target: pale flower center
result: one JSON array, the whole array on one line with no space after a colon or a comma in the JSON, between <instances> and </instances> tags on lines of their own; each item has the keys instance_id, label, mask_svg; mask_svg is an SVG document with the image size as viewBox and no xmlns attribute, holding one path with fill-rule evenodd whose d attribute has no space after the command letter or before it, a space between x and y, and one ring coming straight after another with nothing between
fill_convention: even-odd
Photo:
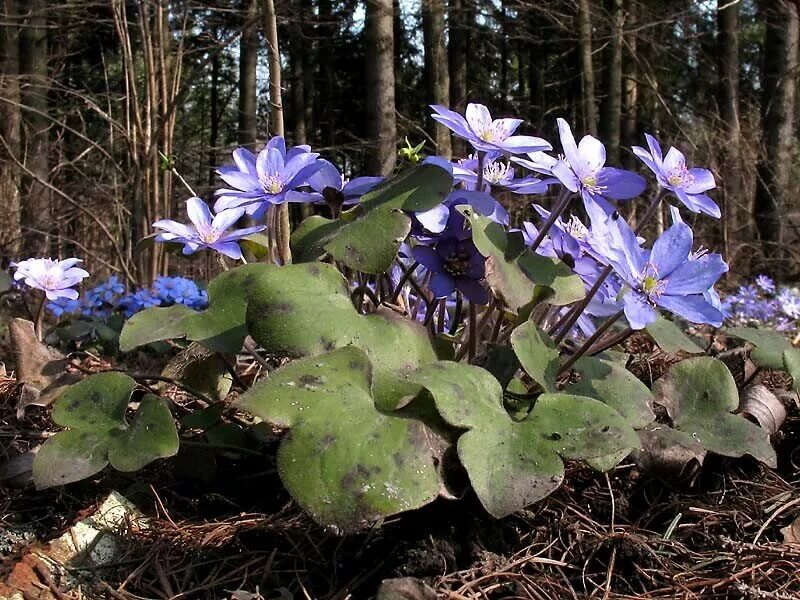
<instances>
[{"instance_id":1,"label":"pale flower center","mask_svg":"<svg viewBox=\"0 0 800 600\"><path fill-rule=\"evenodd\" d=\"M509 137L509 132L507 127L503 124L495 121L482 131L478 132L478 136L484 141L489 142L502 142Z\"/></svg>"},{"instance_id":2,"label":"pale flower center","mask_svg":"<svg viewBox=\"0 0 800 600\"><path fill-rule=\"evenodd\" d=\"M266 193L272 194L276 194L280 193L283 189L284 182L279 175L264 175L261 180L262 187Z\"/></svg>"},{"instance_id":3,"label":"pale flower center","mask_svg":"<svg viewBox=\"0 0 800 600\"><path fill-rule=\"evenodd\" d=\"M504 180L513 178L513 167L509 164L504 164L497 162L490 162L484 169L484 179L493 184L497 184Z\"/></svg>"},{"instance_id":4,"label":"pale flower center","mask_svg":"<svg viewBox=\"0 0 800 600\"><path fill-rule=\"evenodd\" d=\"M670 186L677 187L685 187L693 183L694 179L685 164L679 164L667 174L667 180Z\"/></svg>"},{"instance_id":5,"label":"pale flower center","mask_svg":"<svg viewBox=\"0 0 800 600\"><path fill-rule=\"evenodd\" d=\"M657 270L655 266L651 264L647 264L644 270L642 279L640 284L642 292L649 297L658 297L662 295L666 286L667 282L659 278Z\"/></svg>"},{"instance_id":6,"label":"pale flower center","mask_svg":"<svg viewBox=\"0 0 800 600\"><path fill-rule=\"evenodd\" d=\"M207 229L198 229L198 236L202 242L208 244L212 244L216 242L221 237L222 232L212 227Z\"/></svg>"},{"instance_id":7,"label":"pale flower center","mask_svg":"<svg viewBox=\"0 0 800 600\"><path fill-rule=\"evenodd\" d=\"M597 172L585 175L581 180L583 187L587 190L594 193L601 193L605 188L599 184Z\"/></svg>"},{"instance_id":8,"label":"pale flower center","mask_svg":"<svg viewBox=\"0 0 800 600\"><path fill-rule=\"evenodd\" d=\"M56 287L59 280L58 274L47 272L41 277L40 282L43 288L48 289L52 289Z\"/></svg>"}]
</instances>

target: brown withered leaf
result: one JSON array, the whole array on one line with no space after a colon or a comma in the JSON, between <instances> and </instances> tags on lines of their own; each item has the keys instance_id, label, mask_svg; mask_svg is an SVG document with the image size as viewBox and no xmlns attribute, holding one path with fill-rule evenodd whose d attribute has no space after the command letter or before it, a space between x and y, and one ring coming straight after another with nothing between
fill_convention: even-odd
<instances>
[{"instance_id":1,"label":"brown withered leaf","mask_svg":"<svg viewBox=\"0 0 800 600\"><path fill-rule=\"evenodd\" d=\"M742 414L751 417L764 429L771 435L776 433L783 424L787 416L787 411L782 401L771 391L763 385L755 384L747 387L741 394L739 407Z\"/></svg>"},{"instance_id":2,"label":"brown withered leaf","mask_svg":"<svg viewBox=\"0 0 800 600\"><path fill-rule=\"evenodd\" d=\"M10 338L16 362L16 377L22 387L17 408L17 418L22 419L27 405L48 406L57 398L66 387L80 380L82 376L78 373L66 371L71 362L62 353L38 340L35 334L33 322L15 317L9 325Z\"/></svg>"}]
</instances>

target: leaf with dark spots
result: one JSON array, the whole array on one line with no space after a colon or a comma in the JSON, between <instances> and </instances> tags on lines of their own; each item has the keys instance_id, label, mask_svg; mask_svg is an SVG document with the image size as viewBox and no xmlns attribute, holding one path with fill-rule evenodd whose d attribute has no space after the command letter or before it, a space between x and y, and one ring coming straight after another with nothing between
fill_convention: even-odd
<instances>
[{"instance_id":1,"label":"leaf with dark spots","mask_svg":"<svg viewBox=\"0 0 800 600\"><path fill-rule=\"evenodd\" d=\"M239 399L238 405L274 426L289 428L290 434L281 441L277 457L278 470L284 485L301 506L319 523L342 532L353 532L369 527L386 516L420 507L437 497L440 487L426 425L414 419L384 414L377 410L371 394L372 370L367 353L354 346L347 346L328 353L294 361L274 371L269 378L258 383Z\"/></svg>"},{"instance_id":2,"label":"leaf with dark spots","mask_svg":"<svg viewBox=\"0 0 800 600\"><path fill-rule=\"evenodd\" d=\"M33 466L33 479L38 489L70 483L92 476L109 464L121 471L136 471L156 459L176 455L178 448L178 436L170 411L162 399L150 394L143 398L131 422L126 422L125 415L135 383L129 376L117 372L107 372L93 375L67 389L54 406L53 419L57 424L70 429L58 433L43 444L36 456Z\"/></svg>"},{"instance_id":3,"label":"leaf with dark spots","mask_svg":"<svg viewBox=\"0 0 800 600\"><path fill-rule=\"evenodd\" d=\"M723 362L712 357L699 357L682 361L674 365L667 374L657 381L654 390L657 402L665 407L673 421L675 429L689 435L707 450L724 456L737 457L749 454L771 467L776 467L776 455L769 438L769 433L740 415L730 414L739 407L739 396L735 380Z\"/></svg>"},{"instance_id":4,"label":"leaf with dark spots","mask_svg":"<svg viewBox=\"0 0 800 600\"><path fill-rule=\"evenodd\" d=\"M407 382L407 374L422 365L437 360L429 335L421 324L402 317L387 309L366 316L358 313L352 303L347 283L333 265L312 263L291 265L262 271L248 291L247 324L250 335L267 351L276 355L295 357L317 355L350 345L360 348L368 355L374 371L373 394L381 409L392 410L402 398L416 395L420 388ZM277 313L273 307L287 304L291 306L291 314Z\"/></svg>"},{"instance_id":5,"label":"leaf with dark spots","mask_svg":"<svg viewBox=\"0 0 800 600\"><path fill-rule=\"evenodd\" d=\"M544 498L558 487L565 474L562 459L592 459L634 447L637 442L636 434L619 413L602 403L590 398L564 394L542 394L531 412L523 421L513 421L503 407L502 390L499 383L486 371L474 366L457 363L440 363L435 367L423 368L411 377L430 392L442 417L453 426L468 430L458 438L458 455L468 474L471 484L486 510L495 517L502 517ZM466 398L457 391L462 388L470 390Z\"/></svg>"},{"instance_id":6,"label":"leaf with dark spots","mask_svg":"<svg viewBox=\"0 0 800 600\"><path fill-rule=\"evenodd\" d=\"M395 258L400 245L405 239L410 231L411 221L408 216L397 210L371 211L363 218L346 225L324 248L334 258L352 269L366 273L378 274L388 270Z\"/></svg>"}]
</instances>

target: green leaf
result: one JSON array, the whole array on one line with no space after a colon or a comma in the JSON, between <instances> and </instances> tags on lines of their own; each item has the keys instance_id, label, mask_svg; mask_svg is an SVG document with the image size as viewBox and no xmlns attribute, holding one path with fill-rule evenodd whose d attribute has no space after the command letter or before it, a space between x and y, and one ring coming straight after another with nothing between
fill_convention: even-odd
<instances>
[{"instance_id":1,"label":"green leaf","mask_svg":"<svg viewBox=\"0 0 800 600\"><path fill-rule=\"evenodd\" d=\"M553 340L532 321L527 321L515 329L511 336L511 344L523 368L534 381L540 385L547 392L557 392L556 381L560 365L558 350Z\"/></svg>"},{"instance_id":2,"label":"green leaf","mask_svg":"<svg viewBox=\"0 0 800 600\"><path fill-rule=\"evenodd\" d=\"M546 287L554 291L554 295L547 299L552 305L561 306L576 302L584 298L586 294L585 286L580 277L576 274L563 262L554 258L546 257L537 254L527 249L517 259L518 265L526 276L537 285Z\"/></svg>"},{"instance_id":3,"label":"green leaf","mask_svg":"<svg viewBox=\"0 0 800 600\"><path fill-rule=\"evenodd\" d=\"M268 236L262 233L254 233L240 240L240 245L245 252L250 254L260 260L265 259L269 254L269 240Z\"/></svg>"},{"instance_id":4,"label":"green leaf","mask_svg":"<svg viewBox=\"0 0 800 600\"><path fill-rule=\"evenodd\" d=\"M450 425L468 430L458 440L458 455L482 504L491 515L500 518L544 498L559 486L564 476L563 459L592 459L606 456L635 446L638 438L633 430L617 412L605 404L589 398L564 394L542 394L526 419L515 423L503 408L502 391L498 382L485 370L466 364L439 362L424 368L412 377L430 391L441 415Z\"/></svg>"},{"instance_id":5,"label":"green leaf","mask_svg":"<svg viewBox=\"0 0 800 600\"><path fill-rule=\"evenodd\" d=\"M751 353L751 358L757 366L770 369L784 369L784 363L783 356L784 352L793 348L788 339L781 333L771 330L743 327L727 328L725 331L728 335L742 339L752 344L755 348Z\"/></svg>"},{"instance_id":6,"label":"green leaf","mask_svg":"<svg viewBox=\"0 0 800 600\"><path fill-rule=\"evenodd\" d=\"M379 274L389 269L401 244L410 232L411 222L409 217L397 210L371 211L363 218L345 225L325 247L326 251L335 259L355 270L366 273Z\"/></svg>"},{"instance_id":7,"label":"green leaf","mask_svg":"<svg viewBox=\"0 0 800 600\"><path fill-rule=\"evenodd\" d=\"M275 268L263 263L241 266L221 274L212 280L208 287L209 307L202 311L194 311L182 305L175 305L165 308L150 308L135 315L127 321L120 335L120 350L126 352L140 346L159 341L184 337L191 341L196 341L211 350L224 353L234 353L239 351L247 334L245 323L246 291L255 277L260 273Z\"/></svg>"},{"instance_id":8,"label":"green leaf","mask_svg":"<svg viewBox=\"0 0 800 600\"><path fill-rule=\"evenodd\" d=\"M583 357L575 363L574 368L582 376L579 381L568 386L565 391L572 394L594 398L610 406L623 415L631 426L637 429L644 427L654 421L655 416L651 408L654 398L649 388L626 368L614 362L593 357Z\"/></svg>"},{"instance_id":9,"label":"green leaf","mask_svg":"<svg viewBox=\"0 0 800 600\"><path fill-rule=\"evenodd\" d=\"M322 258L326 253L325 247L347 223L341 220L332 220L318 215L314 215L304 220L296 230L292 233L290 243L292 254L292 259L294 263L314 262Z\"/></svg>"},{"instance_id":10,"label":"green leaf","mask_svg":"<svg viewBox=\"0 0 800 600\"><path fill-rule=\"evenodd\" d=\"M255 276L248 287L249 299L246 313L248 332L268 352L288 357L316 356L351 344L367 352L374 369L374 395L381 408L390 408L403 397L416 395L420 388L407 382L407 374L423 365L436 360L436 354L428 334L422 325L387 309L366 316L358 313L351 302L347 282L332 265L317 263L289 265L281 268L263 270Z\"/></svg>"},{"instance_id":11,"label":"green leaf","mask_svg":"<svg viewBox=\"0 0 800 600\"><path fill-rule=\"evenodd\" d=\"M651 408L653 397L648 387L623 366L611 361L592 357L583 357L574 364L574 369L580 373L582 379L563 390L569 393L594 398L610 406L619 412L633 428L639 429L646 426L654 421L655 416ZM602 472L612 469L634 449L633 447L604 457L587 461L595 469Z\"/></svg>"},{"instance_id":12,"label":"green leaf","mask_svg":"<svg viewBox=\"0 0 800 600\"><path fill-rule=\"evenodd\" d=\"M423 164L409 169L388 180L363 196L360 202L351 212L371 211L377 209L397 209L414 212L428 210L440 204L451 191L453 183L453 176L445 170L432 164Z\"/></svg>"},{"instance_id":13,"label":"green leaf","mask_svg":"<svg viewBox=\"0 0 800 600\"><path fill-rule=\"evenodd\" d=\"M791 348L784 351L782 357L784 369L793 379L792 389L797 392L800 391L800 349L795 348Z\"/></svg>"},{"instance_id":14,"label":"green leaf","mask_svg":"<svg viewBox=\"0 0 800 600\"><path fill-rule=\"evenodd\" d=\"M646 330L650 335L662 351L671 354L677 354L680 352L684 352L692 354L702 353L704 350L700 347L690 338L674 323L659 315L654 323L647 326Z\"/></svg>"},{"instance_id":15,"label":"green leaf","mask_svg":"<svg viewBox=\"0 0 800 600\"><path fill-rule=\"evenodd\" d=\"M585 296L585 287L581 279L563 263L555 259L538 255L528 249L522 250L519 246L519 236L514 233L508 233L502 225L484 216L478 214L469 207L458 207L470 224L476 249L486 258L486 281L495 293L500 296L512 311L517 312L532 303L542 288L552 290L552 294L547 301L555 305L565 305L579 300Z\"/></svg>"},{"instance_id":16,"label":"green leaf","mask_svg":"<svg viewBox=\"0 0 800 600\"><path fill-rule=\"evenodd\" d=\"M162 376L176 380L205 395L211 399L219 401L225 399L232 386L232 378L223 355L209 350L200 344L194 342L169 361L162 372ZM168 387L168 383L162 383L161 387Z\"/></svg>"},{"instance_id":17,"label":"green leaf","mask_svg":"<svg viewBox=\"0 0 800 600\"><path fill-rule=\"evenodd\" d=\"M273 425L291 429L280 445L277 457L278 468L282 481L292 495L320 524L345 532L361 530L390 515L423 506L438 496L440 487L432 453L427 441L429 434L422 422L384 414L376 410L371 394L371 366L368 356L357 347L347 346L319 356L297 360L277 370L249 390L239 401L240 406Z\"/></svg>"},{"instance_id":18,"label":"green leaf","mask_svg":"<svg viewBox=\"0 0 800 600\"><path fill-rule=\"evenodd\" d=\"M770 443L768 432L743 417L731 414L739 406L739 398L735 380L723 362L710 357L699 357L682 361L673 366L666 375L656 382L654 392L658 402L667 409L676 429L690 435L708 450L724 456L740 457L747 453L772 467L776 466L775 452Z\"/></svg>"},{"instance_id":19,"label":"green leaf","mask_svg":"<svg viewBox=\"0 0 800 600\"><path fill-rule=\"evenodd\" d=\"M53 418L56 423L70 429L58 433L43 444L34 461L33 470L34 482L39 489L78 481L96 474L108 464L121 471L136 471L156 459L176 455L178 448L178 437L172 416L165 402L156 396L146 394L129 425L125 419L127 407L136 384L129 376L116 372L107 372L93 375L67 389L54 405Z\"/></svg>"}]
</instances>

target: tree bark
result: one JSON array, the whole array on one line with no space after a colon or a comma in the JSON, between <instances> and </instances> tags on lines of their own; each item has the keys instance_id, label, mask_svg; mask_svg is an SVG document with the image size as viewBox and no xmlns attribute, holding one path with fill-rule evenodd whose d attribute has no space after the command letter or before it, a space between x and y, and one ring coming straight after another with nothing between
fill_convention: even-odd
<instances>
[{"instance_id":1,"label":"tree bark","mask_svg":"<svg viewBox=\"0 0 800 600\"><path fill-rule=\"evenodd\" d=\"M423 0L422 9L425 58L424 62L427 102L446 106L450 105L449 77L447 55L447 49L445 44L444 9L444 0ZM451 158L451 136L447 128L429 119L433 131L437 155Z\"/></svg>"},{"instance_id":2,"label":"tree bark","mask_svg":"<svg viewBox=\"0 0 800 600\"><path fill-rule=\"evenodd\" d=\"M622 91L621 124L621 143L628 147L638 143L638 128L637 124L638 116L637 52L638 36L636 29L637 21L636 6L636 0L626 0L625 5L626 12L625 17L625 27L629 32L624 34ZM621 157L623 164L630 169L636 164L637 160L631 152L627 152Z\"/></svg>"},{"instance_id":3,"label":"tree bark","mask_svg":"<svg viewBox=\"0 0 800 600\"><path fill-rule=\"evenodd\" d=\"M216 177L217 157L216 152L219 141L219 123L220 119L219 106L220 52L214 52L211 58L211 71L209 111L210 115L209 147L208 156L208 184L209 188L213 187L216 181ZM218 32L214 30L214 38L216 41Z\"/></svg>"},{"instance_id":4,"label":"tree bark","mask_svg":"<svg viewBox=\"0 0 800 600\"><path fill-rule=\"evenodd\" d=\"M370 174L389 176L395 165L396 157L396 135L395 94L393 60L393 33L392 0L367 0L365 29L367 54L366 68L367 98L367 123L370 146L367 156L367 168Z\"/></svg>"},{"instance_id":5,"label":"tree bark","mask_svg":"<svg viewBox=\"0 0 800 600\"><path fill-rule=\"evenodd\" d=\"M19 169L16 163L20 155L20 101L19 78L19 33L16 0L2 0L0 4L6 23L0 27L0 97L6 101L0 101L0 138L3 142L0 146L0 196L4 207L0 214L0 253L5 267L6 260L19 258L21 240L20 217L20 184Z\"/></svg>"},{"instance_id":6,"label":"tree bark","mask_svg":"<svg viewBox=\"0 0 800 600\"><path fill-rule=\"evenodd\" d=\"M592 56L592 30L590 6L590 0L579 0L578 7L578 21L579 47L582 83L582 106L584 125L584 129L593 135L597 135L597 114L595 101L594 80L594 72Z\"/></svg>"},{"instance_id":7,"label":"tree bark","mask_svg":"<svg viewBox=\"0 0 800 600\"><path fill-rule=\"evenodd\" d=\"M465 0L449 0L448 9L448 34L449 38L448 51L450 109L461 113L465 110L467 97L467 84L466 49L467 32ZM453 155L460 157L464 156L466 150L465 141L456 138L451 141Z\"/></svg>"},{"instance_id":8,"label":"tree bark","mask_svg":"<svg viewBox=\"0 0 800 600\"><path fill-rule=\"evenodd\" d=\"M302 28L303 6L303 0L293 0L291 5L293 14L289 24L290 87L291 93L291 119L294 144L306 144L307 139L305 106L306 102L305 82L304 37Z\"/></svg>"},{"instance_id":9,"label":"tree bark","mask_svg":"<svg viewBox=\"0 0 800 600\"><path fill-rule=\"evenodd\" d=\"M49 148L50 122L48 114L48 98L49 84L47 25L46 16L47 0L29 0L26 4L27 9L20 35L20 45L21 93L25 167L28 172L25 200L23 204L22 227L24 235L23 246L25 255L49 256L50 252L50 231L52 227L52 210L51 193L47 186L50 182L49 163Z\"/></svg>"},{"instance_id":10,"label":"tree bark","mask_svg":"<svg viewBox=\"0 0 800 600\"><path fill-rule=\"evenodd\" d=\"M607 0L606 5L608 10L610 26L610 38L606 50L605 68L603 74L603 101L601 105L601 137L606 146L607 159L610 164L618 165L620 158L621 117L622 95L622 56L624 15L622 7L622 0Z\"/></svg>"},{"instance_id":11,"label":"tree bark","mask_svg":"<svg viewBox=\"0 0 800 600\"><path fill-rule=\"evenodd\" d=\"M255 151L257 142L257 74L258 52L258 34L257 23L258 7L257 0L247 0L246 10L240 40L238 125L237 140L239 145Z\"/></svg>"},{"instance_id":12,"label":"tree bark","mask_svg":"<svg viewBox=\"0 0 800 600\"><path fill-rule=\"evenodd\" d=\"M755 205L755 220L769 271L778 276L782 275L788 270L787 257L783 244L782 212L788 207L787 197L792 167L792 151L794 144L794 120L798 55L798 12L795 3L782 0L760 0L761 19L766 25L761 79L763 91L761 111L763 148L757 167L757 175Z\"/></svg>"},{"instance_id":13,"label":"tree bark","mask_svg":"<svg viewBox=\"0 0 800 600\"><path fill-rule=\"evenodd\" d=\"M721 122L721 131L723 136L721 170L721 193L723 236L727 250L730 229L738 230L740 219L741 207L746 205L742 174L741 151L741 132L739 116L739 3L732 3L728 0L718 0L717 20L718 28L717 43L718 71L719 75L718 84L719 115Z\"/></svg>"}]
</instances>

